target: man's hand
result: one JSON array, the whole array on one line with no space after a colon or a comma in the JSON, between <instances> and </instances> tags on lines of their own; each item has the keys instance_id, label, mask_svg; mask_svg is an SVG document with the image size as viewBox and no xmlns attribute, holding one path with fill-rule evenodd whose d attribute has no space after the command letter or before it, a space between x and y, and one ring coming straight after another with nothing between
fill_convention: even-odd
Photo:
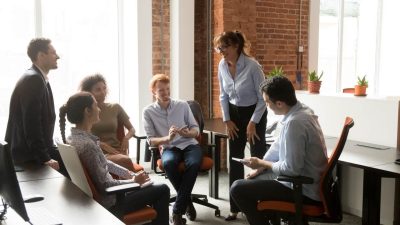
<instances>
[{"instance_id":1,"label":"man's hand","mask_svg":"<svg viewBox=\"0 0 400 225\"><path fill-rule=\"evenodd\" d=\"M56 170L59 170L60 169L58 161L51 159L43 164L47 165Z\"/></svg>"},{"instance_id":2,"label":"man's hand","mask_svg":"<svg viewBox=\"0 0 400 225\"><path fill-rule=\"evenodd\" d=\"M255 169L251 170L246 176L246 179L251 179L259 175L263 170L261 169Z\"/></svg>"},{"instance_id":3,"label":"man's hand","mask_svg":"<svg viewBox=\"0 0 400 225\"><path fill-rule=\"evenodd\" d=\"M257 138L257 140L260 140L260 137L257 135L256 130L256 124L254 122L250 121L249 122L247 128L246 135L247 133L247 141L251 144L255 144L255 138Z\"/></svg>"},{"instance_id":4,"label":"man's hand","mask_svg":"<svg viewBox=\"0 0 400 225\"><path fill-rule=\"evenodd\" d=\"M173 125L173 126L170 127L169 132L168 140L171 141L174 139L177 133L177 127Z\"/></svg>"},{"instance_id":5,"label":"man's hand","mask_svg":"<svg viewBox=\"0 0 400 225\"><path fill-rule=\"evenodd\" d=\"M238 133L236 133L240 130L239 129L233 121L230 120L226 121L225 122L226 128L228 135L229 139L232 139L233 140L238 137Z\"/></svg>"}]
</instances>

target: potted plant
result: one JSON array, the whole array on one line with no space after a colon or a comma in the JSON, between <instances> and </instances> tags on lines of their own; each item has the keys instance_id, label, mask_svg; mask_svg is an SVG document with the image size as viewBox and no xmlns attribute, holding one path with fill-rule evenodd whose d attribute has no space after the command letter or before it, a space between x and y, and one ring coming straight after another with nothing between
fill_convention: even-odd
<instances>
[{"instance_id":1,"label":"potted plant","mask_svg":"<svg viewBox=\"0 0 400 225\"><path fill-rule=\"evenodd\" d=\"M271 70L267 75L267 77L280 76L285 76L284 72L282 68L282 66L278 68L279 67L275 66L274 69Z\"/></svg>"},{"instance_id":2,"label":"potted plant","mask_svg":"<svg viewBox=\"0 0 400 225\"><path fill-rule=\"evenodd\" d=\"M321 79L323 75L323 73L322 71L320 75L317 74L315 70L313 71L308 73L308 79L309 77L308 86L309 93L319 93L321 85Z\"/></svg>"},{"instance_id":3,"label":"potted plant","mask_svg":"<svg viewBox=\"0 0 400 225\"><path fill-rule=\"evenodd\" d=\"M366 75L364 75L361 79L359 75L357 78L357 85L355 85L354 95L357 96L366 96L366 89L368 86L368 82L366 78Z\"/></svg>"}]
</instances>

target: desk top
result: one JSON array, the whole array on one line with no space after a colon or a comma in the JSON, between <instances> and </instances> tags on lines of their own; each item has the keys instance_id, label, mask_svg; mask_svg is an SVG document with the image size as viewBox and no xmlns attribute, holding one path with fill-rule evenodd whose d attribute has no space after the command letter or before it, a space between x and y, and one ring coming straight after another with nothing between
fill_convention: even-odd
<instances>
[{"instance_id":1,"label":"desk top","mask_svg":"<svg viewBox=\"0 0 400 225\"><path fill-rule=\"evenodd\" d=\"M58 178L62 178L63 176L62 174L48 166L43 165L31 164L22 164L24 165L19 165L25 170L18 172L16 172L18 181L21 182L25 182L30 181L47 179Z\"/></svg>"},{"instance_id":2,"label":"desk top","mask_svg":"<svg viewBox=\"0 0 400 225\"><path fill-rule=\"evenodd\" d=\"M86 224L102 224L107 225L111 224L124 225L121 221L95 201L84 193L67 179L63 177L48 179L32 181L20 182L21 191L23 196L33 194L40 194L46 198L42 201L31 203L27 203L25 204L27 208L37 206L46 208L49 211L65 225ZM23 224L23 220L18 215L14 213L7 214L7 220L1 223L5 225L12 224Z\"/></svg>"},{"instance_id":3,"label":"desk top","mask_svg":"<svg viewBox=\"0 0 400 225\"><path fill-rule=\"evenodd\" d=\"M341 164L347 164L355 167L364 168L375 168L379 170L383 170L389 172L400 173L400 165L394 164L395 159L399 158L400 154L396 148L381 149L377 149L361 146L358 144L366 145L370 145L367 143L350 140L347 140L343 151L339 159ZM338 138L332 137L325 137L325 140L328 151L328 154L335 146Z\"/></svg>"},{"instance_id":4,"label":"desk top","mask_svg":"<svg viewBox=\"0 0 400 225\"><path fill-rule=\"evenodd\" d=\"M225 136L227 135L225 123L222 120L222 118L215 118L211 119L205 119L204 122L204 130L208 131L213 132L220 135Z\"/></svg>"}]
</instances>

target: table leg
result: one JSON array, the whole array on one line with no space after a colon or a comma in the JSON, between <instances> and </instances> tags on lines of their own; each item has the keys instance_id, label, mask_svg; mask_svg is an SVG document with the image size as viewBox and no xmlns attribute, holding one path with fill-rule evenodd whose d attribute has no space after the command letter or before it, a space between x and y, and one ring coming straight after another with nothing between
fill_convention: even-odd
<instances>
[{"instance_id":1,"label":"table leg","mask_svg":"<svg viewBox=\"0 0 400 225\"><path fill-rule=\"evenodd\" d=\"M400 178L396 178L395 181L395 193L394 210L394 218L393 225L400 225Z\"/></svg>"},{"instance_id":2,"label":"table leg","mask_svg":"<svg viewBox=\"0 0 400 225\"><path fill-rule=\"evenodd\" d=\"M219 191L218 193L219 187L219 177L220 161L220 157L221 137L217 135L214 135L215 147L212 152L212 157L214 161L214 165L209 174L210 183L209 184L209 195L214 198L217 199L219 198Z\"/></svg>"},{"instance_id":3,"label":"table leg","mask_svg":"<svg viewBox=\"0 0 400 225\"><path fill-rule=\"evenodd\" d=\"M142 139L138 138L135 140L137 141L136 144L137 145L136 150L137 151L136 154L136 163L139 164L140 160L140 148L141 140Z\"/></svg>"},{"instance_id":4,"label":"table leg","mask_svg":"<svg viewBox=\"0 0 400 225\"><path fill-rule=\"evenodd\" d=\"M381 187L381 178L379 174L375 172L368 170L364 170L363 183L363 196L362 219L362 224L365 225L380 224L380 209Z\"/></svg>"}]
</instances>

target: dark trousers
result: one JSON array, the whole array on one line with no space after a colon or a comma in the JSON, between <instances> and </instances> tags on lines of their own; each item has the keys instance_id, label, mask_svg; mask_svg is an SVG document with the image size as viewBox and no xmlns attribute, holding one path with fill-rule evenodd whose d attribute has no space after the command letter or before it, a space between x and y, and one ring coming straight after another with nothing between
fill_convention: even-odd
<instances>
[{"instance_id":1,"label":"dark trousers","mask_svg":"<svg viewBox=\"0 0 400 225\"><path fill-rule=\"evenodd\" d=\"M203 158L201 147L198 145L191 145L182 150L177 148L165 149L162 155L162 161L164 169L168 178L177 192L177 197L175 203L173 207L173 213L178 214L184 214L186 210L187 205L190 201L191 193L195 183L202 161L202 156ZM179 171L178 166L183 160L186 169L183 172Z\"/></svg>"},{"instance_id":2,"label":"dark trousers","mask_svg":"<svg viewBox=\"0 0 400 225\"><path fill-rule=\"evenodd\" d=\"M128 193L122 201L119 206L121 210L125 213L131 212L142 208L148 205L152 206L157 212L157 217L152 221L152 225L169 225L169 204L170 192L169 187L165 184L154 184L147 187L143 188L139 190Z\"/></svg>"},{"instance_id":3,"label":"dark trousers","mask_svg":"<svg viewBox=\"0 0 400 225\"><path fill-rule=\"evenodd\" d=\"M239 128L238 137L233 140L229 138L229 180L230 188L234 181L244 178L244 167L242 163L232 160L232 157L239 158L244 158L245 152L244 152L247 140L247 126L254 112L256 105L251 106L247 107L238 107L231 104L229 106L230 118L236 125ZM266 131L266 122L267 109L262 116L258 124L256 124L256 132L260 139L260 140L255 139L255 144L250 145L250 153L252 157L264 158L263 157L266 151L265 133ZM231 212L238 213L239 209L234 201L230 200Z\"/></svg>"},{"instance_id":4,"label":"dark trousers","mask_svg":"<svg viewBox=\"0 0 400 225\"><path fill-rule=\"evenodd\" d=\"M248 221L250 225L266 224L266 221L272 219L273 214L268 214L264 212L257 210L257 204L259 200L280 200L294 202L293 191L292 189L285 186L279 182L275 180L271 179L265 179L261 176L254 179L244 179L235 181L232 186L230 190L230 196L237 205L241 211L245 214ZM303 202L307 204L320 204L320 202L311 199L303 195Z\"/></svg>"}]
</instances>

